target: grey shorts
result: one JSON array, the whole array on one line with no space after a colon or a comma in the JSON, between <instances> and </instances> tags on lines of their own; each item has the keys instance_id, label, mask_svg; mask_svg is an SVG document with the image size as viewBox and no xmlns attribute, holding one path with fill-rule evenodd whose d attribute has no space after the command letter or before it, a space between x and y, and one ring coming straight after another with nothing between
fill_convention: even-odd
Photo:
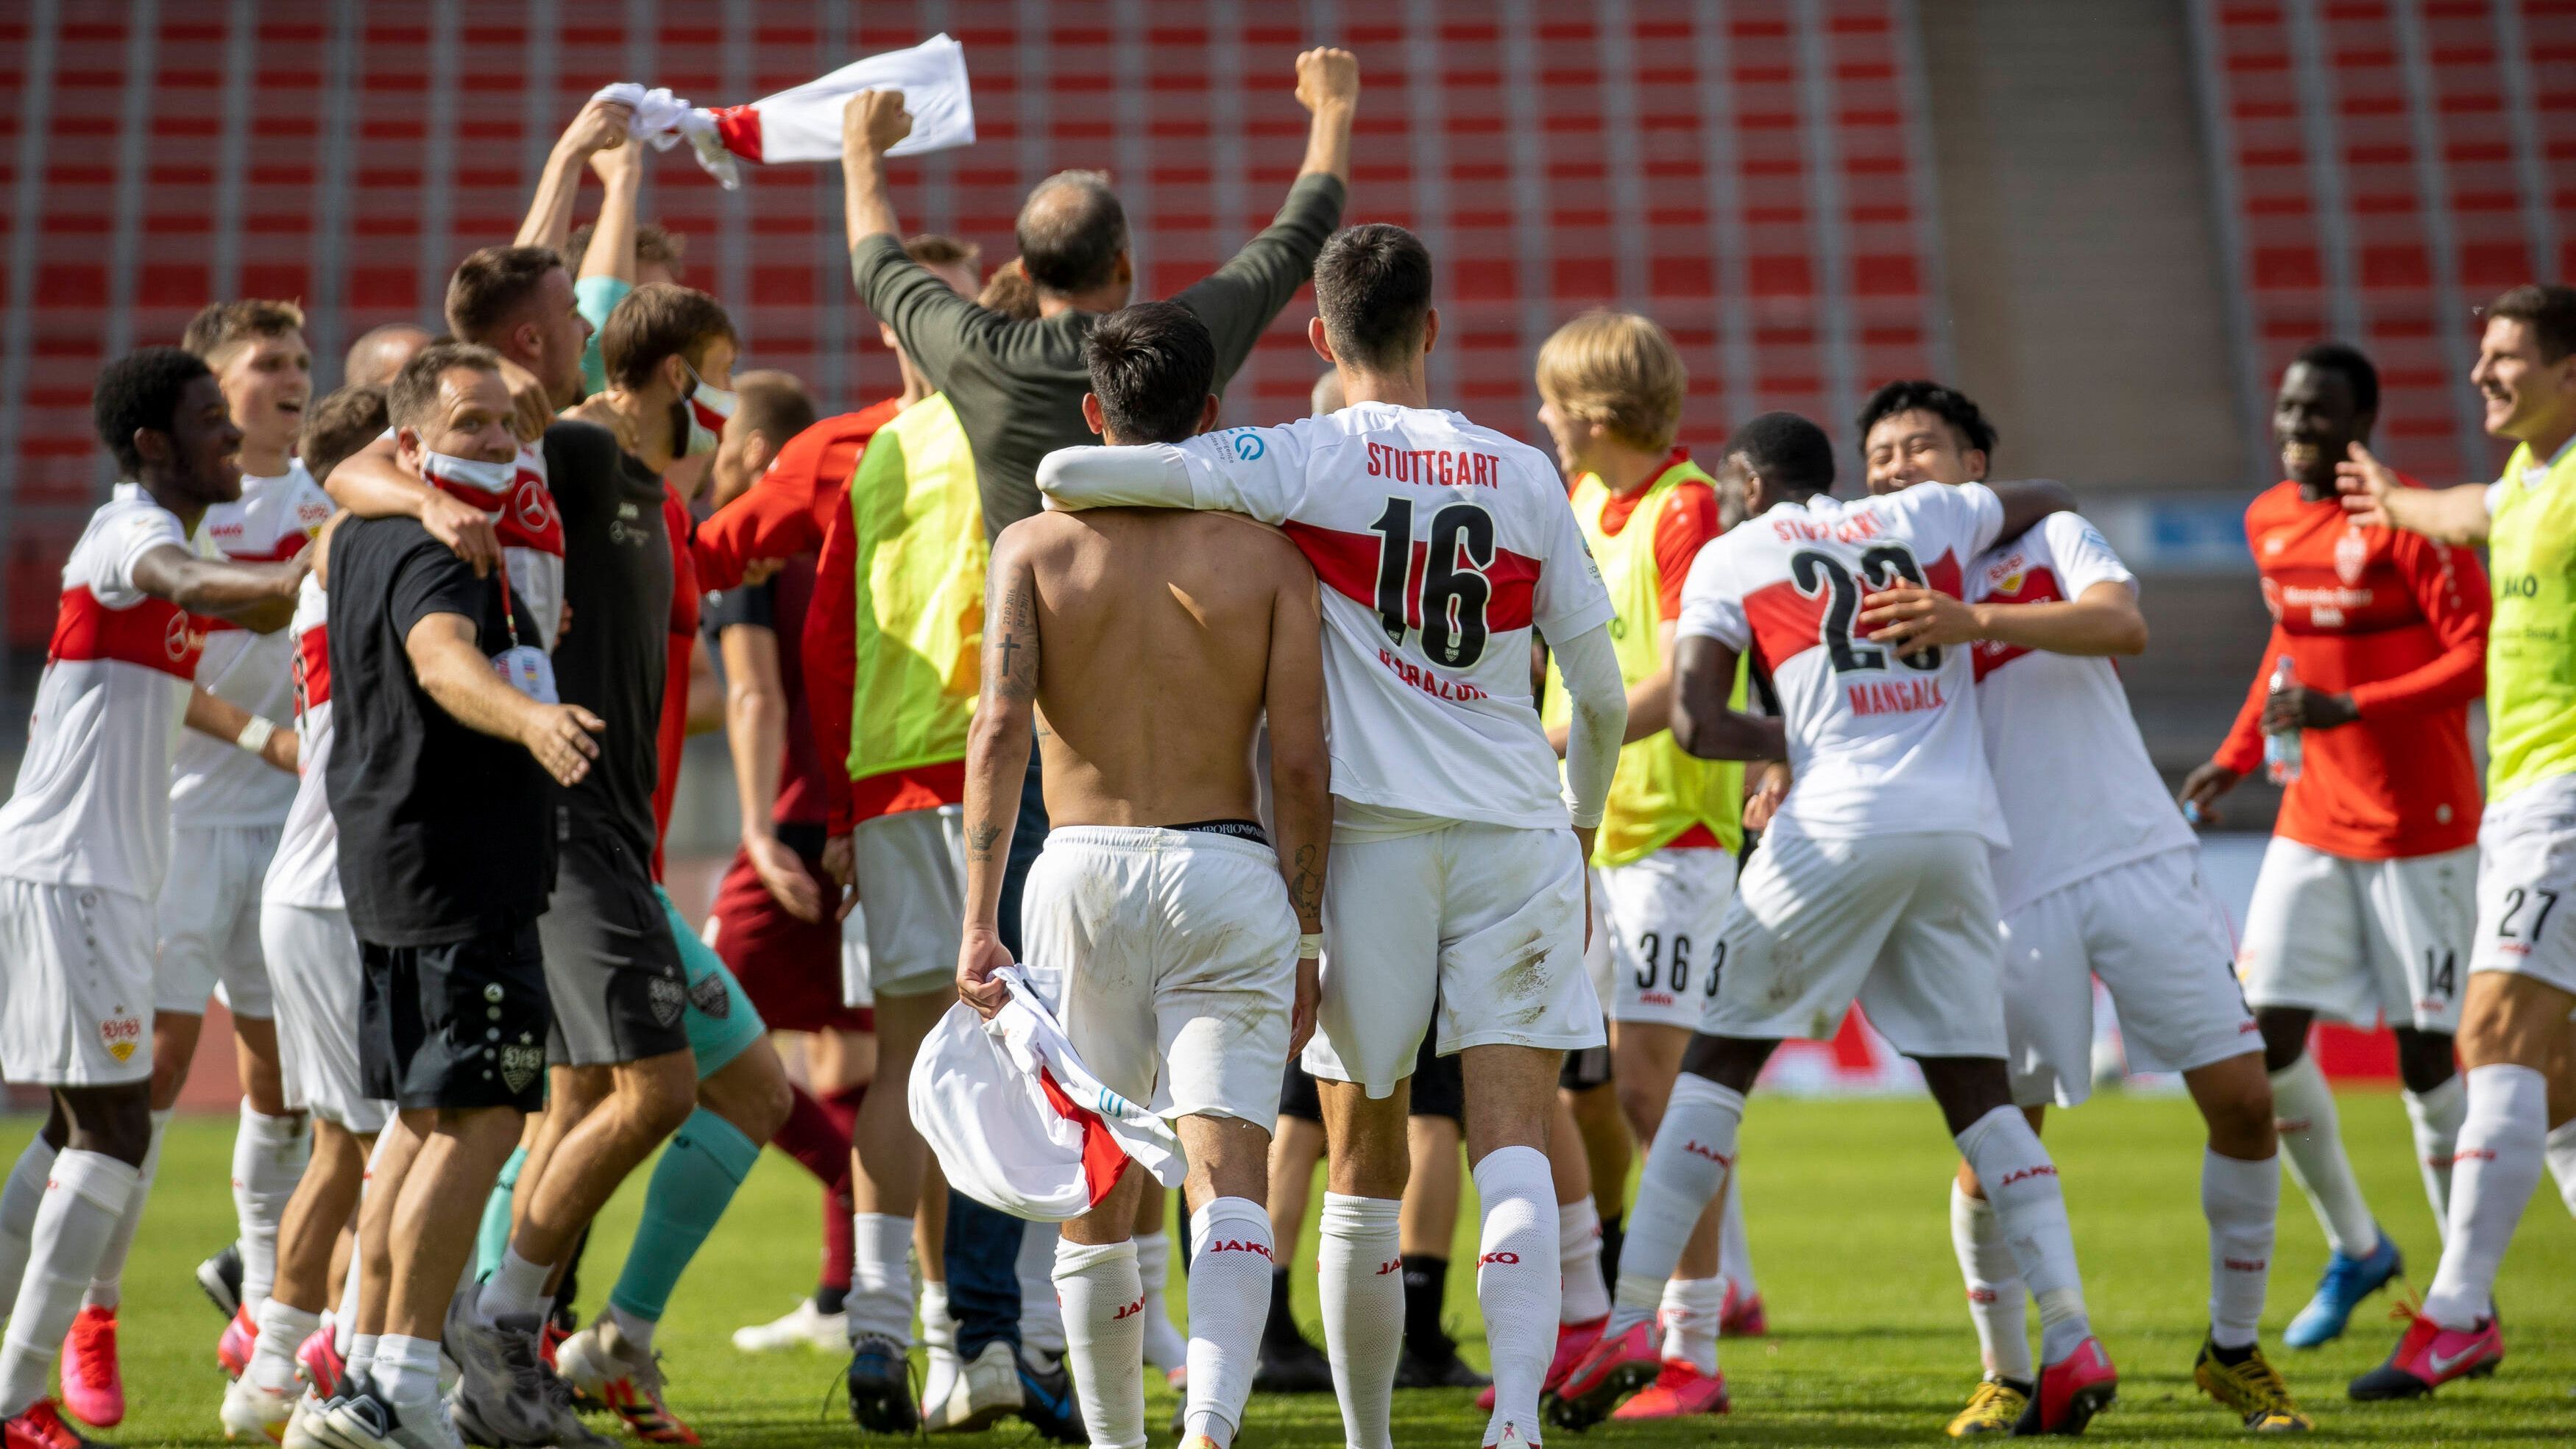
<instances>
[{"instance_id":1,"label":"grey shorts","mask_svg":"<svg viewBox=\"0 0 2576 1449\"><path fill-rule=\"evenodd\" d=\"M557 881L539 926L553 1018L548 1047L549 1064L580 1066L623 1064L690 1049L684 1014L687 1003L686 973L644 859L610 840L578 837L559 843Z\"/></svg>"}]
</instances>

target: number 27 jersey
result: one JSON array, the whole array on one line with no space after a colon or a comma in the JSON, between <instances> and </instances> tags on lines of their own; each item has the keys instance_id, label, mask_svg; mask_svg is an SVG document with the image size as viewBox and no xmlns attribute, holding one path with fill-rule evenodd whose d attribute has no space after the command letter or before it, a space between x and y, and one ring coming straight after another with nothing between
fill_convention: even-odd
<instances>
[{"instance_id":1,"label":"number 27 jersey","mask_svg":"<svg viewBox=\"0 0 2576 1449\"><path fill-rule=\"evenodd\" d=\"M1777 505L1704 547L1685 584L1679 635L1709 637L1756 658L1772 677L1783 711L1794 781L1773 828L1824 840L1901 833L1972 832L1999 849L2009 843L1982 743L1969 647L1936 648L1905 657L1869 640L1856 621L1864 595L1915 584L1960 597L1965 563L1994 545L2004 517L1995 492L1975 484L1962 487L1918 486L1896 494L1849 501L1824 496Z\"/></svg>"},{"instance_id":2,"label":"number 27 jersey","mask_svg":"<svg viewBox=\"0 0 2576 1449\"><path fill-rule=\"evenodd\" d=\"M1344 800L1452 819L1540 829L1567 827L1558 763L1541 727L1532 694L1530 636L1567 640L1608 624L1615 614L1553 463L1537 450L1451 412L1366 403L1281 426L1205 434L1169 450L1186 466L1193 507L1237 511L1280 526L1314 567L1320 586L1333 793Z\"/></svg>"}]
</instances>

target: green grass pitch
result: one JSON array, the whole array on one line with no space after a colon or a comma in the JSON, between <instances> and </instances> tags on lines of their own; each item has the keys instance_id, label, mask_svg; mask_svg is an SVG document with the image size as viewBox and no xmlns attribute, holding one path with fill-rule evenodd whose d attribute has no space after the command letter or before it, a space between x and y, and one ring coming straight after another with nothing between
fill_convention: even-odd
<instances>
[{"instance_id":1,"label":"green grass pitch","mask_svg":"<svg viewBox=\"0 0 2576 1449\"><path fill-rule=\"evenodd\" d=\"M1773 1336L1721 1345L1736 1410L1728 1418L1652 1427L1603 1426L1582 1439L1599 1445L1930 1443L1973 1381L1977 1359L1948 1242L1945 1181L1953 1158L1928 1101L1796 1101L1757 1098L1743 1134L1747 1215ZM2188 1370L2205 1321L2206 1261L2197 1185L2201 1134L2185 1100L2112 1094L2050 1121L2049 1139L2062 1166L2095 1325L2123 1374L2120 1400L2091 1430L2101 1442L2142 1445L2235 1439L2242 1430L2192 1388ZM818 1192L799 1168L768 1153L677 1293L661 1333L674 1405L712 1445L841 1446L859 1438L833 1390L839 1363L815 1353L747 1357L729 1346L733 1328L780 1314L812 1283ZM2273 1351L2324 1440L2419 1445L2576 1439L2576 1228L2544 1177L2500 1280L2509 1355L2497 1376L2409 1405L2352 1405L2344 1382L2383 1357L2397 1336L2382 1296L2367 1304L2346 1339L2316 1352ZM229 1119L181 1119L170 1132L161 1173L127 1278L122 1338L130 1416L109 1438L122 1445L216 1444L221 1374L212 1354L220 1324L191 1280L191 1266L230 1234ZM2428 1283L2439 1248L2412 1162L2406 1120L2393 1091L2344 1096L2343 1126L2367 1194L2406 1253L2413 1283ZM2266 1330L2268 1344L2305 1299L2325 1256L2320 1234L2288 1184ZM1249 1447L1339 1445L1339 1420L1330 1397L1255 1397L1242 1440ZM1399 1443L1476 1445L1484 1423L1464 1391L1399 1393L1395 1431ZM639 1173L604 1214L582 1273L585 1318L608 1290L632 1228L645 1174ZM1471 1270L1451 1278L1452 1325L1481 1363ZM1173 1397L1155 1383L1148 1420L1160 1445ZM1299 1316L1315 1329L1312 1271L1296 1287ZM1457 1261L1473 1264L1472 1185ZM1036 1441L1017 1426L979 1439L1012 1446ZM33 1120L7 1122L12 1155ZM1171 1296L1176 1320L1186 1300L1176 1274ZM1298 1259L1312 1265L1311 1230Z\"/></svg>"}]
</instances>

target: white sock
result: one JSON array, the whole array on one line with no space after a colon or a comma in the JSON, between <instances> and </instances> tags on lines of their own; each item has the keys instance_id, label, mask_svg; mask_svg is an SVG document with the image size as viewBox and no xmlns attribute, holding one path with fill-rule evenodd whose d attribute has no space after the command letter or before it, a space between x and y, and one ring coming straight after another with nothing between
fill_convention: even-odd
<instances>
[{"instance_id":1,"label":"white sock","mask_svg":"<svg viewBox=\"0 0 2576 1449\"><path fill-rule=\"evenodd\" d=\"M1188 1345L1169 1319L1167 1297L1171 1240L1167 1230L1133 1235L1140 1278L1145 1291L1145 1361L1159 1369L1179 1368L1186 1362Z\"/></svg>"},{"instance_id":2,"label":"white sock","mask_svg":"<svg viewBox=\"0 0 2576 1449\"><path fill-rule=\"evenodd\" d=\"M2447 1232L2448 1204L2458 1137L2466 1110L2466 1092L2464 1079L2457 1073L2427 1093L2402 1092L2402 1098L2412 1126L2419 1166L2438 1227Z\"/></svg>"},{"instance_id":3,"label":"white sock","mask_svg":"<svg viewBox=\"0 0 2576 1449\"><path fill-rule=\"evenodd\" d=\"M916 1293L913 1287L911 1263L913 1220L911 1215L856 1213L854 1217L852 1276L845 1304L847 1334L854 1344L863 1335L878 1334L909 1344Z\"/></svg>"},{"instance_id":4,"label":"white sock","mask_svg":"<svg viewBox=\"0 0 2576 1449\"><path fill-rule=\"evenodd\" d=\"M247 1374L257 1386L278 1392L295 1387L295 1354L305 1340L320 1327L322 1315L292 1307L272 1295L262 1306L256 1318L259 1330Z\"/></svg>"},{"instance_id":5,"label":"white sock","mask_svg":"<svg viewBox=\"0 0 2576 1449\"><path fill-rule=\"evenodd\" d=\"M2202 1208L2209 1227L2211 1288L2210 1311L2211 1339L2219 1348L2246 1348L2257 1341L2275 1238L2280 1175L2278 1154L2256 1161L2239 1160L2205 1149L2201 1189Z\"/></svg>"},{"instance_id":6,"label":"white sock","mask_svg":"<svg viewBox=\"0 0 2576 1449\"><path fill-rule=\"evenodd\" d=\"M150 1140L139 1171L138 1181L123 1215L102 1252L92 1282L84 1296L85 1305L114 1309L121 1301L121 1277L155 1180L166 1130L175 1112L169 1108L151 1112Z\"/></svg>"},{"instance_id":7,"label":"white sock","mask_svg":"<svg viewBox=\"0 0 2576 1449\"><path fill-rule=\"evenodd\" d=\"M1730 1178L1730 1190L1726 1195L1720 1235L1720 1275L1732 1289L1740 1301L1758 1297L1759 1292L1745 1230L1740 1184Z\"/></svg>"},{"instance_id":8,"label":"white sock","mask_svg":"<svg viewBox=\"0 0 2576 1449\"><path fill-rule=\"evenodd\" d=\"M2459 1137L2451 1201L2450 1229L2438 1271L2424 1299L2423 1313L2445 1327L2466 1330L2492 1314L2492 1285L2523 1210L2540 1177L2546 1134L2546 1080L2542 1073L2520 1065L2498 1064L2472 1068L2467 1075L2467 1112Z\"/></svg>"},{"instance_id":9,"label":"white sock","mask_svg":"<svg viewBox=\"0 0 2576 1449\"><path fill-rule=\"evenodd\" d=\"M924 1280L920 1288L919 1308L921 1327L920 1337L924 1347L954 1351L958 1325L949 1308L944 1280Z\"/></svg>"},{"instance_id":10,"label":"white sock","mask_svg":"<svg viewBox=\"0 0 2576 1449\"><path fill-rule=\"evenodd\" d=\"M378 1339L374 1361L373 1384L386 1400L398 1409L409 1406L434 1405L439 1397L439 1340L387 1334Z\"/></svg>"},{"instance_id":11,"label":"white sock","mask_svg":"<svg viewBox=\"0 0 2576 1449\"><path fill-rule=\"evenodd\" d=\"M34 1222L42 1203L56 1151L39 1132L32 1137L17 1159L0 1190L0 1293L13 1303L28 1262Z\"/></svg>"},{"instance_id":12,"label":"white sock","mask_svg":"<svg viewBox=\"0 0 2576 1449\"><path fill-rule=\"evenodd\" d=\"M2279 1139L2289 1174L2308 1200L2332 1249L2349 1257L2365 1257L2377 1250L2382 1235L2359 1189L2340 1138L2338 1113L2332 1092L2312 1052L2304 1052L2296 1063L2271 1075Z\"/></svg>"},{"instance_id":13,"label":"white sock","mask_svg":"<svg viewBox=\"0 0 2576 1449\"><path fill-rule=\"evenodd\" d=\"M233 1156L232 1181L243 1263L242 1303L255 1317L269 1295L275 1275L279 1224L309 1158L311 1141L306 1118L300 1114L270 1116L257 1112L246 1100L241 1104Z\"/></svg>"},{"instance_id":14,"label":"white sock","mask_svg":"<svg viewBox=\"0 0 2576 1449\"><path fill-rule=\"evenodd\" d=\"M1613 1309L1604 1333L1613 1336L1653 1317L1690 1235L1711 1201L1724 1191L1733 1166L1744 1105L1744 1095L1700 1076L1684 1072L1675 1083L1627 1218Z\"/></svg>"},{"instance_id":15,"label":"white sock","mask_svg":"<svg viewBox=\"0 0 2576 1449\"><path fill-rule=\"evenodd\" d=\"M1059 1238L1054 1251L1053 1286L1061 1306L1071 1378L1093 1449L1144 1449L1146 1442L1142 1361L1144 1339L1143 1290L1133 1242L1087 1246Z\"/></svg>"},{"instance_id":16,"label":"white sock","mask_svg":"<svg viewBox=\"0 0 2576 1449\"><path fill-rule=\"evenodd\" d=\"M1058 1224L1031 1222L1024 1227L1017 1267L1022 1296L1021 1339L1023 1350L1045 1357L1059 1357L1068 1351L1068 1336L1064 1325L1062 1308L1053 1289L1053 1268L1061 1233Z\"/></svg>"},{"instance_id":17,"label":"white sock","mask_svg":"<svg viewBox=\"0 0 2576 1449\"><path fill-rule=\"evenodd\" d=\"M1955 1138L1961 1154L1968 1160L1995 1211L2022 1278L2039 1307L2042 1321L2042 1364L2055 1363L2072 1353L2091 1333L2060 1183L2053 1163L2020 1109L2007 1106L1994 1109Z\"/></svg>"},{"instance_id":18,"label":"white sock","mask_svg":"<svg viewBox=\"0 0 2576 1449\"><path fill-rule=\"evenodd\" d=\"M505 1247L503 1256L481 1288L476 1308L486 1321L495 1321L506 1315L544 1314L548 1306L546 1284L552 1265L530 1262L518 1254L514 1245Z\"/></svg>"},{"instance_id":19,"label":"white sock","mask_svg":"<svg viewBox=\"0 0 2576 1449\"><path fill-rule=\"evenodd\" d=\"M360 1310L362 1277L361 1255L362 1241L353 1228L352 1250L344 1277L343 1290L337 1307L333 1314L335 1339L334 1347L345 1362L354 1350L355 1327Z\"/></svg>"},{"instance_id":20,"label":"white sock","mask_svg":"<svg viewBox=\"0 0 2576 1449\"><path fill-rule=\"evenodd\" d=\"M2576 1118L2548 1132L2545 1141L2545 1154L2548 1165L2560 1188L2562 1196L2571 1214L2576 1216ZM4 1230L8 1214L7 1199L0 1196L0 1230Z\"/></svg>"},{"instance_id":21,"label":"white sock","mask_svg":"<svg viewBox=\"0 0 2576 1449\"><path fill-rule=\"evenodd\" d=\"M1970 1313L1980 1344L1983 1367L1989 1373L2028 1384L2035 1378L2026 1323L2026 1289L1991 1202L1965 1193L1954 1176L1951 1191L1951 1221L1953 1245L1964 1283Z\"/></svg>"},{"instance_id":22,"label":"white sock","mask_svg":"<svg viewBox=\"0 0 2576 1449\"><path fill-rule=\"evenodd\" d=\"M1274 1250L1273 1226L1263 1205L1237 1195L1215 1198L1191 1216L1189 1229L1195 1246L1188 1272L1188 1318L1186 1434L1207 1434L1222 1449L1234 1442L1258 1363L1260 1340L1269 1307Z\"/></svg>"},{"instance_id":23,"label":"white sock","mask_svg":"<svg viewBox=\"0 0 2576 1449\"><path fill-rule=\"evenodd\" d=\"M1476 1292L1487 1332L1490 1367L1497 1398L1484 1443L1498 1443L1505 1425L1517 1425L1524 1438L1541 1432L1537 1414L1561 1313L1561 1292L1555 1257L1559 1227L1552 1171L1546 1154L1537 1147L1516 1145L1495 1149L1474 1166L1473 1176L1482 1211Z\"/></svg>"},{"instance_id":24,"label":"white sock","mask_svg":"<svg viewBox=\"0 0 2576 1449\"><path fill-rule=\"evenodd\" d=\"M614 1322L625 1339L640 1351L650 1354L657 1321L643 1318L620 1307L612 1300L603 1307L601 1316Z\"/></svg>"},{"instance_id":25,"label":"white sock","mask_svg":"<svg viewBox=\"0 0 2576 1449\"><path fill-rule=\"evenodd\" d=\"M374 1379L374 1364L377 1348L381 1341L380 1335L352 1333L348 1352L344 1358L346 1392L362 1391L372 1386Z\"/></svg>"},{"instance_id":26,"label":"white sock","mask_svg":"<svg viewBox=\"0 0 2576 1449\"><path fill-rule=\"evenodd\" d=\"M1390 1422L1392 1389L1404 1321L1398 1201L1326 1192L1317 1230L1319 1294L1326 1346L1349 1449L1392 1449Z\"/></svg>"},{"instance_id":27,"label":"white sock","mask_svg":"<svg viewBox=\"0 0 2576 1449\"><path fill-rule=\"evenodd\" d=\"M108 1242L136 1191L139 1170L107 1154L67 1148L55 1158L45 1196L31 1229L29 1265L22 1278L4 1341L0 1339L0 1418L14 1417L47 1393L54 1361Z\"/></svg>"},{"instance_id":28,"label":"white sock","mask_svg":"<svg viewBox=\"0 0 2576 1449\"><path fill-rule=\"evenodd\" d=\"M1704 1375L1716 1375L1719 1334L1728 1282L1722 1277L1703 1279L1674 1279L1667 1282L1661 1304L1662 1358L1689 1363Z\"/></svg>"},{"instance_id":29,"label":"white sock","mask_svg":"<svg viewBox=\"0 0 2576 1449\"><path fill-rule=\"evenodd\" d=\"M1589 1323L1607 1316L1610 1306L1608 1287L1601 1270L1601 1226L1593 1198L1589 1197L1558 1205L1557 1213L1559 1266L1561 1287L1560 1323L1568 1324Z\"/></svg>"}]
</instances>

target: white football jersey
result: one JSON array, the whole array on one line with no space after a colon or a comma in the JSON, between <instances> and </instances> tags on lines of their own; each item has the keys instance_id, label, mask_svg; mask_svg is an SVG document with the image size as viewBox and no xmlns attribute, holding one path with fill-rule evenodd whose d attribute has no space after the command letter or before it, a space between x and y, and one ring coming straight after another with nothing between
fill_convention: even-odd
<instances>
[{"instance_id":1,"label":"white football jersey","mask_svg":"<svg viewBox=\"0 0 2576 1449\"><path fill-rule=\"evenodd\" d=\"M290 628L299 748L299 772L281 838L269 865L262 891L263 900L304 907L345 909L338 873L337 831L328 800L325 778L332 739L326 596L318 580L308 574L302 585Z\"/></svg>"},{"instance_id":2,"label":"white football jersey","mask_svg":"<svg viewBox=\"0 0 2576 1449\"><path fill-rule=\"evenodd\" d=\"M296 780L229 742L192 730L183 735L173 765L170 809L175 824L209 826L278 824L296 791ZM208 507L198 535L222 557L243 562L270 562L293 558L329 518L335 505L297 459L285 474L271 477L243 476L240 500ZM195 678L200 687L280 726L291 718L293 695L289 631L261 635L220 619L202 619L208 637Z\"/></svg>"},{"instance_id":3,"label":"white football jersey","mask_svg":"<svg viewBox=\"0 0 2576 1449\"><path fill-rule=\"evenodd\" d=\"M1973 833L2001 848L2008 840L1980 739L1970 650L1945 647L1904 656L1868 640L1856 624L1864 595L1917 583L1960 596L1965 563L1993 545L2003 520L2001 502L1991 488L1973 486L1924 488L1850 501L1823 496L1777 505L1705 546L1685 583L1678 635L1710 637L1739 652L1750 650L1774 681L1783 714L1794 781L1772 827L1826 840L1936 831Z\"/></svg>"},{"instance_id":4,"label":"white football jersey","mask_svg":"<svg viewBox=\"0 0 2576 1449\"><path fill-rule=\"evenodd\" d=\"M1973 646L1979 714L1987 758L2013 843L1993 853L1992 866L1999 908L2007 914L2045 894L2127 862L2196 843L2151 761L2112 661L1982 642ZM2106 580L2136 587L2136 579L2093 526L2077 514L2058 513L1977 559L1968 576L1968 600L2015 604L2071 600Z\"/></svg>"},{"instance_id":5,"label":"white football jersey","mask_svg":"<svg viewBox=\"0 0 2576 1449\"><path fill-rule=\"evenodd\" d=\"M1231 429L1166 447L1117 451L1176 457L1186 468L1194 507L1240 512L1282 528L1315 568L1321 589L1333 794L1341 801L1430 817L1528 828L1568 828L1558 765L1534 706L1530 664L1532 634L1565 641L1606 625L1615 614L1553 463L1535 449L1451 412L1366 403L1277 427ZM1122 500L1060 497L1079 505Z\"/></svg>"},{"instance_id":6,"label":"white football jersey","mask_svg":"<svg viewBox=\"0 0 2576 1449\"><path fill-rule=\"evenodd\" d=\"M150 901L160 893L169 857L171 764L205 637L200 620L135 586L132 572L140 557L165 546L197 551L178 519L136 484L122 482L89 522L63 569L63 591L14 792L0 812L0 876L113 890Z\"/></svg>"}]
</instances>

